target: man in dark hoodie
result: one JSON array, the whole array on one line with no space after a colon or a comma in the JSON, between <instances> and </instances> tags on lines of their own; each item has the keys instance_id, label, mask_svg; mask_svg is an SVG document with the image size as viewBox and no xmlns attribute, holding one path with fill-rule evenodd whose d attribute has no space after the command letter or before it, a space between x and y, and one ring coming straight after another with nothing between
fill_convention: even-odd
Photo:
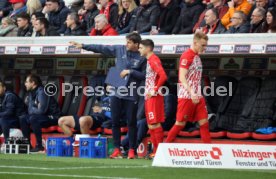
<instances>
[{"instance_id":1,"label":"man in dark hoodie","mask_svg":"<svg viewBox=\"0 0 276 179\"><path fill-rule=\"evenodd\" d=\"M202 0L185 0L186 6L187 7L182 8L180 15L174 28L173 29L172 34L190 34L193 32L193 28L194 26L197 22L201 13L203 12L205 8L201 1Z\"/></svg>"},{"instance_id":2,"label":"man in dark hoodie","mask_svg":"<svg viewBox=\"0 0 276 179\"><path fill-rule=\"evenodd\" d=\"M46 3L47 9L49 13L48 12L49 22L50 26L53 26L56 31L60 34L64 34L66 27L65 23L67 16L69 13L70 12L69 9L65 6L63 1L61 0L47 0Z\"/></svg>"},{"instance_id":3,"label":"man in dark hoodie","mask_svg":"<svg viewBox=\"0 0 276 179\"><path fill-rule=\"evenodd\" d=\"M30 139L30 129L34 132L36 139L36 147L30 150L32 152L39 152L44 151L44 147L42 145L42 133L41 129L44 127L49 127L53 125L57 125L59 117L60 117L61 113L59 106L57 102L53 97L46 94L42 85L41 79L37 76L32 74L27 76L25 83L26 90L28 91L28 95L25 102L28 108L28 114L26 118L22 118L20 122L21 127L24 137Z\"/></svg>"},{"instance_id":4,"label":"man in dark hoodie","mask_svg":"<svg viewBox=\"0 0 276 179\"><path fill-rule=\"evenodd\" d=\"M251 16L251 20L250 25L251 23L250 32L251 33L261 33L263 28L264 22L266 18L266 11L265 9L261 7L256 7Z\"/></svg>"},{"instance_id":5,"label":"man in dark hoodie","mask_svg":"<svg viewBox=\"0 0 276 179\"><path fill-rule=\"evenodd\" d=\"M69 14L68 15L66 21L67 28L64 34L66 36L83 36L87 35L85 31L81 28L79 20L79 16L75 13L71 13Z\"/></svg>"},{"instance_id":6,"label":"man in dark hoodie","mask_svg":"<svg viewBox=\"0 0 276 179\"><path fill-rule=\"evenodd\" d=\"M233 24L229 27L228 31L225 32L228 33L232 33L230 34L239 33L249 33L250 25L247 21L246 18L247 20L247 18L243 11L236 11L233 15L231 19L231 24Z\"/></svg>"},{"instance_id":7,"label":"man in dark hoodie","mask_svg":"<svg viewBox=\"0 0 276 179\"><path fill-rule=\"evenodd\" d=\"M95 26L95 22L94 19L99 13L99 11L96 4L96 0L84 0L84 6L83 4L84 9L80 9L78 13L82 20L81 23L82 28L86 30L86 34L89 34L94 26Z\"/></svg>"},{"instance_id":8,"label":"man in dark hoodie","mask_svg":"<svg viewBox=\"0 0 276 179\"><path fill-rule=\"evenodd\" d=\"M138 95L138 89L141 83L141 81L145 79L146 59L140 56L138 50L141 39L140 35L136 33L133 33L126 36L126 46L120 45L95 45L97 44L86 45L75 42L70 42L70 44L78 48L81 48L85 50L92 51L96 53L100 53L106 56L112 56L116 57L116 67L117 72L113 75L113 81L120 81L117 79L124 78L122 79L128 78L128 83L124 86L118 86L113 90L114 94L111 98L111 111L112 127L112 131L114 142L114 151L110 158L122 158L122 154L120 150L121 137L120 128L120 121L124 116L128 124L129 147L130 149L128 155L128 159L134 159L135 157L136 140L137 134L136 124L137 122L136 116ZM125 93L123 95L120 91L120 89L124 89Z\"/></svg>"},{"instance_id":9,"label":"man in dark hoodie","mask_svg":"<svg viewBox=\"0 0 276 179\"><path fill-rule=\"evenodd\" d=\"M159 6L154 3L153 4L153 0L140 0L140 6L138 7L136 15L133 15L134 21L131 26L130 31L131 32L135 31L141 34L144 33L150 33L151 29L152 31L152 26L156 26L157 27L160 14L160 10Z\"/></svg>"},{"instance_id":10,"label":"man in dark hoodie","mask_svg":"<svg viewBox=\"0 0 276 179\"><path fill-rule=\"evenodd\" d=\"M177 4L175 0L159 0L160 4L160 17L158 25L156 30L152 30L150 34L152 35L163 34L171 34L174 27L179 16L180 12L180 8Z\"/></svg>"},{"instance_id":11,"label":"man in dark hoodie","mask_svg":"<svg viewBox=\"0 0 276 179\"><path fill-rule=\"evenodd\" d=\"M47 19L43 17L44 18L39 18L35 21L34 26L35 31L36 33L36 37L45 36L59 36L60 34L56 32L56 30L52 27L49 26L49 23Z\"/></svg>"},{"instance_id":12,"label":"man in dark hoodie","mask_svg":"<svg viewBox=\"0 0 276 179\"><path fill-rule=\"evenodd\" d=\"M23 14L19 14L17 17L18 32L17 36L20 37L28 37L32 36L33 30L33 28L30 23L30 18L29 14L25 13L21 13Z\"/></svg>"},{"instance_id":13,"label":"man in dark hoodie","mask_svg":"<svg viewBox=\"0 0 276 179\"><path fill-rule=\"evenodd\" d=\"M2 81L0 79L0 125L2 132L3 130L5 140L6 142L9 135L11 127L12 128L18 128L19 126L19 118L24 118L26 115L26 108L23 101L14 93L8 90L7 91L6 84Z\"/></svg>"}]
</instances>

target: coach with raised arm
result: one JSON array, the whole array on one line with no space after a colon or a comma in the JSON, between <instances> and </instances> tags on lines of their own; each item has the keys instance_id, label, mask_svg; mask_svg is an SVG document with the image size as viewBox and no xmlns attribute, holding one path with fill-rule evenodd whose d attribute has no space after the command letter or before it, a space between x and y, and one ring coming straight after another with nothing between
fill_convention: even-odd
<instances>
[{"instance_id":1,"label":"coach with raised arm","mask_svg":"<svg viewBox=\"0 0 276 179\"><path fill-rule=\"evenodd\" d=\"M46 94L40 78L40 77L36 75L31 74L27 76L25 83L26 89L28 91L28 95L25 101L27 105L28 109L28 113L27 117L21 119L20 122L21 127L24 137L30 139L30 128L34 132L36 139L36 147L29 152L43 152L44 148L42 144L42 128L49 127L53 125L57 125L61 112L57 102L53 97Z\"/></svg>"},{"instance_id":2,"label":"coach with raised arm","mask_svg":"<svg viewBox=\"0 0 276 179\"><path fill-rule=\"evenodd\" d=\"M25 117L26 113L27 115L26 107L24 104L23 100L20 99L16 94L11 91L7 89L6 84L2 81L0 79L0 129L0 136L3 131L4 137L6 142L9 137L10 129L13 128L19 128L19 118Z\"/></svg>"},{"instance_id":3,"label":"coach with raised arm","mask_svg":"<svg viewBox=\"0 0 276 179\"><path fill-rule=\"evenodd\" d=\"M137 132L136 126L137 100L137 89L140 85L141 81L145 79L146 59L140 56L140 54L138 50L141 39L140 35L136 33L132 33L126 36L126 45L115 45L111 46L103 45L86 45L75 42L70 42L70 44L78 48L80 48L98 53L101 53L106 56L111 56L116 57L116 64L115 71L111 72L111 68L108 74L114 74L110 77L113 84L111 84L114 88L114 94L111 98L111 108L112 130L115 148L113 153L109 158L122 158L122 154L120 150L120 143L121 139L120 128L120 120L124 117L127 121L129 141L129 148L128 159L135 159L136 138ZM126 87L129 93L120 94L119 91L120 87ZM126 83L121 83L122 79L128 79ZM124 116L122 112L122 111L126 111ZM116 69L118 72L117 74Z\"/></svg>"}]
</instances>

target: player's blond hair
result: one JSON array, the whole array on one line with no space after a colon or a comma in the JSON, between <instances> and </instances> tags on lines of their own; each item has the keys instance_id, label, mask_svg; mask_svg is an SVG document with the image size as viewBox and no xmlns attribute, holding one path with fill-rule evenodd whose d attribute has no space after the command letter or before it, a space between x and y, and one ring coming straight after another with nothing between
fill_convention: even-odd
<instances>
[{"instance_id":1,"label":"player's blond hair","mask_svg":"<svg viewBox=\"0 0 276 179\"><path fill-rule=\"evenodd\" d=\"M209 38L208 37L203 31L199 30L195 32L194 37L193 39L197 41L203 39L207 41L208 41Z\"/></svg>"}]
</instances>

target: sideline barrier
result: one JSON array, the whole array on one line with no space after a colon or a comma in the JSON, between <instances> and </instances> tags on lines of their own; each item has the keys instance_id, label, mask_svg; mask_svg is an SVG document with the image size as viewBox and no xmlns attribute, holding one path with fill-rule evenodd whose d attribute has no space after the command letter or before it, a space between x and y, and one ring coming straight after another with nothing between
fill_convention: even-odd
<instances>
[{"instance_id":1,"label":"sideline barrier","mask_svg":"<svg viewBox=\"0 0 276 179\"><path fill-rule=\"evenodd\" d=\"M218 144L174 144L163 143L159 145L155 158L152 165L159 167L198 168L210 168L233 169L263 169L276 170L276 146L262 145L240 145Z\"/></svg>"}]
</instances>

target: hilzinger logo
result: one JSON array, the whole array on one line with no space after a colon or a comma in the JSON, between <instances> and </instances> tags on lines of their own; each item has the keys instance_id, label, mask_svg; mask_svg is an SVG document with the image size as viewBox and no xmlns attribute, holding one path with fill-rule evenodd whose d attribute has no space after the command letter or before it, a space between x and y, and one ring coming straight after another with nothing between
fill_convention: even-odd
<instances>
[{"instance_id":1,"label":"hilzinger logo","mask_svg":"<svg viewBox=\"0 0 276 179\"><path fill-rule=\"evenodd\" d=\"M196 159L200 159L209 155L211 156L211 158L218 160L220 159L220 156L222 156L222 153L220 149L216 147L212 147L212 149L211 151L205 150L190 150L183 148L185 149L180 149L176 148L170 149L169 147L168 151L170 156L185 157L194 157Z\"/></svg>"},{"instance_id":2,"label":"hilzinger logo","mask_svg":"<svg viewBox=\"0 0 276 179\"><path fill-rule=\"evenodd\" d=\"M273 158L273 156L276 160L276 152L257 152L248 150L244 150L238 149L236 150L232 149L233 156L236 158L257 158L258 160L262 160L266 158Z\"/></svg>"}]
</instances>

